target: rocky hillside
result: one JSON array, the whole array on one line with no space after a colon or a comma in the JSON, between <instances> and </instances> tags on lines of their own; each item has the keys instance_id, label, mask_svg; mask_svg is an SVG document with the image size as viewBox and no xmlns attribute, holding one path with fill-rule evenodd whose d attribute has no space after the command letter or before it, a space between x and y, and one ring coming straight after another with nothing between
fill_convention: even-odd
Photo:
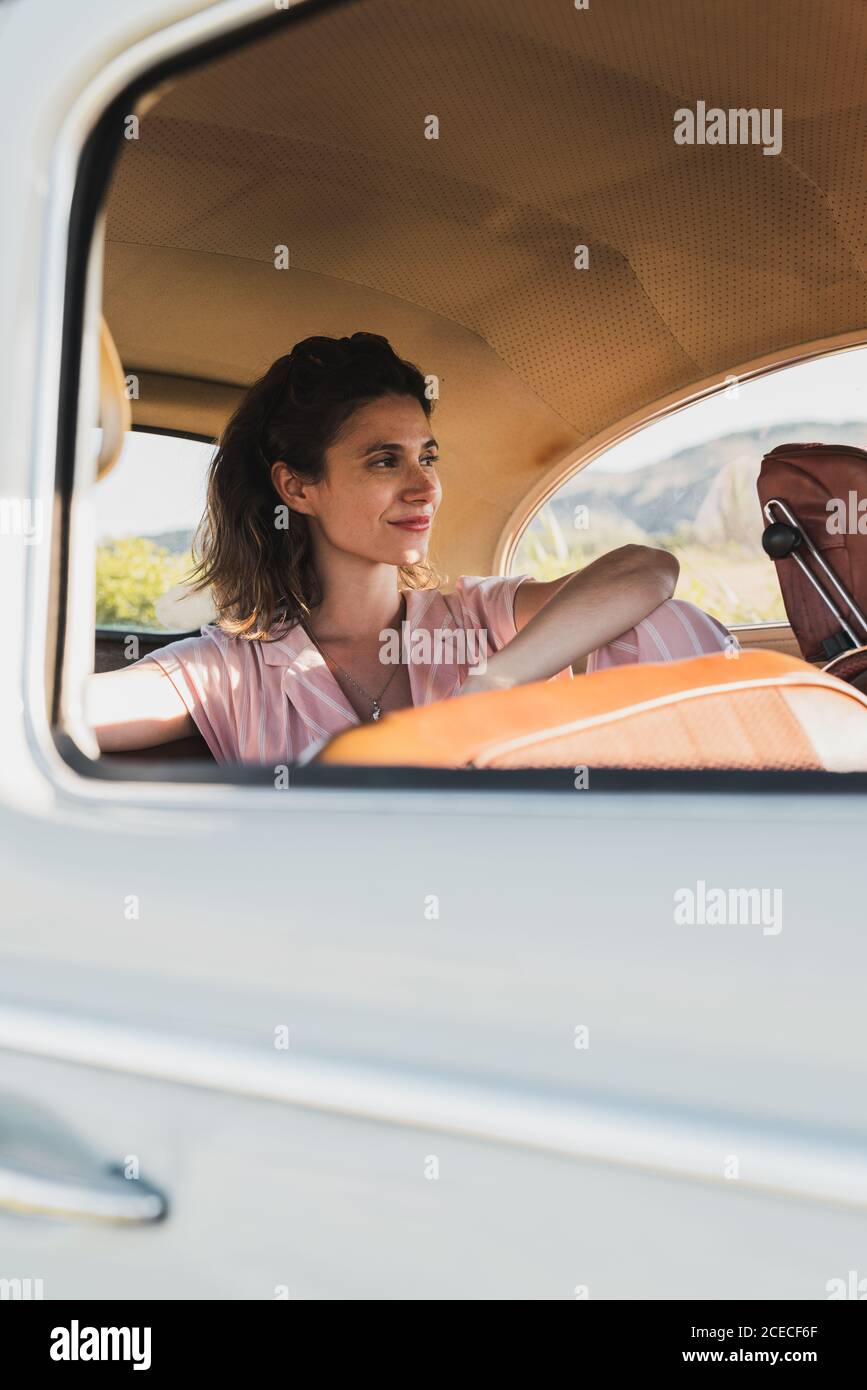
<instances>
[{"instance_id":1,"label":"rocky hillside","mask_svg":"<svg viewBox=\"0 0 867 1390\"><path fill-rule=\"evenodd\" d=\"M756 546L763 528L755 487L762 456L785 442L810 442L839 443L867 447L867 426L862 422L836 425L808 423L739 433L678 453L671 458L623 473L606 473L591 466L576 476L549 504L562 527L571 529L575 506L581 503L589 508L591 530L624 526L636 540L640 532L649 537L677 537L713 546L730 540Z\"/></svg>"}]
</instances>

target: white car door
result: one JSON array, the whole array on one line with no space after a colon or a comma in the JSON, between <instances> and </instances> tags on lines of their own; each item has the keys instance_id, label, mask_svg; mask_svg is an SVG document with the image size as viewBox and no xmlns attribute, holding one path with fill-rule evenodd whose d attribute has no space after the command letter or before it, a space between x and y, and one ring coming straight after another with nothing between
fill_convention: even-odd
<instances>
[{"instance_id":1,"label":"white car door","mask_svg":"<svg viewBox=\"0 0 867 1390\"><path fill-rule=\"evenodd\" d=\"M847 885L864 803L852 795L625 791L387 793L237 788L209 808L186 806L175 787L146 809L128 787L110 786L109 803L83 808L64 795L47 811L3 816L4 906L1 1030L4 1205L23 1191L46 1215L2 1211L4 1278L41 1278L48 1296L255 1297L492 1297L825 1297L827 1284L857 1266L867 1224L860 993L866 948ZM710 886L781 889L783 910L775 923L676 923L674 896L700 878ZM122 1225L90 1221L109 1192ZM74 1185L79 1215L61 1217L62 1188ZM105 1188L105 1166L125 1172Z\"/></svg>"}]
</instances>

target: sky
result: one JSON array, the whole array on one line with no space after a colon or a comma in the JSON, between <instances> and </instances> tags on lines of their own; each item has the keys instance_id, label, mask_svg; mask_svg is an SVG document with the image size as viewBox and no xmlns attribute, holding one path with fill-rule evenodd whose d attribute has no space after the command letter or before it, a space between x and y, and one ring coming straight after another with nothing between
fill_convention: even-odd
<instances>
[{"instance_id":1,"label":"sky","mask_svg":"<svg viewBox=\"0 0 867 1390\"><path fill-rule=\"evenodd\" d=\"M128 433L122 455L112 472L95 487L97 538L127 535L148 535L173 530L194 529L204 510L206 471L214 450L213 445L177 437L135 431Z\"/></svg>"},{"instance_id":2,"label":"sky","mask_svg":"<svg viewBox=\"0 0 867 1390\"><path fill-rule=\"evenodd\" d=\"M846 423L852 421L867 422L867 347L828 356L762 376L749 383L739 384L645 427L592 462L591 468L602 471L625 471L670 457L684 449L746 430L789 423L814 422ZM852 441L865 445L865 440Z\"/></svg>"},{"instance_id":3,"label":"sky","mask_svg":"<svg viewBox=\"0 0 867 1390\"><path fill-rule=\"evenodd\" d=\"M626 471L670 457L681 450L748 429L787 423L864 421L867 434L867 348L858 348L771 373L691 406L641 430L594 461L591 467L601 471ZM114 471L96 487L97 536L148 535L171 530L194 529L204 509L206 471L213 452L213 445L169 436L131 432ZM865 437L852 442L866 445Z\"/></svg>"}]
</instances>

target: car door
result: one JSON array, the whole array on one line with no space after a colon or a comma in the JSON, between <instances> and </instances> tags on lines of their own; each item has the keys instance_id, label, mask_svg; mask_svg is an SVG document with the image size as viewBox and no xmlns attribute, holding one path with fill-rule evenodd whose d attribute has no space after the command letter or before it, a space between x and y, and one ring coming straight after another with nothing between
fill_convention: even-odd
<instances>
[{"instance_id":1,"label":"car door","mask_svg":"<svg viewBox=\"0 0 867 1390\"><path fill-rule=\"evenodd\" d=\"M5 1276L42 1278L48 1296L271 1297L284 1286L292 1297L576 1297L729 1297L824 1297L826 1282L853 1269L864 1235L859 984L865 948L845 887L861 800L809 794L628 791L399 793L238 790L233 808L189 805L171 788L145 806L111 786L111 809L60 799L50 814L3 816L7 911L3 939L3 1114L20 1146L2 1166L7 1202L24 1181L42 1215L3 1210ZM780 889L779 921L678 925L673 902L700 877L707 885ZM108 1165L121 1169L114 1183L118 1225L89 1219ZM83 1192L79 1217L60 1219L51 1185L74 1182ZM22 1126L38 1135L21 1155Z\"/></svg>"},{"instance_id":2,"label":"car door","mask_svg":"<svg viewBox=\"0 0 867 1390\"><path fill-rule=\"evenodd\" d=\"M53 511L57 433L65 435L72 320L63 294L69 229L76 226L70 174L94 110L108 102L134 67L227 32L226 7L86 1L72 22L58 14L49 54L30 4L5 21L22 74L41 61L39 90L10 80L2 105L12 140L1 165L11 213L0 234L1 330L11 368L0 380L8 446L2 462L4 492L43 503L41 538L9 525L0 552L7 612L0 755L0 1290L5 1298L825 1298L850 1287L867 1236L867 1124L861 990L867 955L853 890L865 827L865 779L817 774L476 774L330 777L294 768L285 785L243 772L217 780L176 767L93 769L57 716L72 716L92 607L84 573L64 572L64 547L79 555L74 479L63 475ZM95 302L77 305L77 330L86 327L81 390L93 389ZM44 180L44 202L29 197L33 166ZM232 25L266 8L235 6ZM708 911L710 893L723 893L724 911ZM142 28L147 51L130 58Z\"/></svg>"}]
</instances>

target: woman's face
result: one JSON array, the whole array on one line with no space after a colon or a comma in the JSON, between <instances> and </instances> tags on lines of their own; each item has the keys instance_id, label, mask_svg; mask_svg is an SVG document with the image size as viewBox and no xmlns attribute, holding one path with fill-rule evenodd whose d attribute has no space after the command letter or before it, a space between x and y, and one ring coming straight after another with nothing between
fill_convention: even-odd
<instances>
[{"instance_id":1,"label":"woman's face","mask_svg":"<svg viewBox=\"0 0 867 1390\"><path fill-rule=\"evenodd\" d=\"M325 478L319 484L297 483L294 501L281 487L280 491L293 506L311 518L314 546L322 542L377 563L408 565L422 561L427 554L433 520L442 496L436 469L438 450L429 421L418 401L408 396L386 396L360 407L348 418L334 444L326 452Z\"/></svg>"}]
</instances>

